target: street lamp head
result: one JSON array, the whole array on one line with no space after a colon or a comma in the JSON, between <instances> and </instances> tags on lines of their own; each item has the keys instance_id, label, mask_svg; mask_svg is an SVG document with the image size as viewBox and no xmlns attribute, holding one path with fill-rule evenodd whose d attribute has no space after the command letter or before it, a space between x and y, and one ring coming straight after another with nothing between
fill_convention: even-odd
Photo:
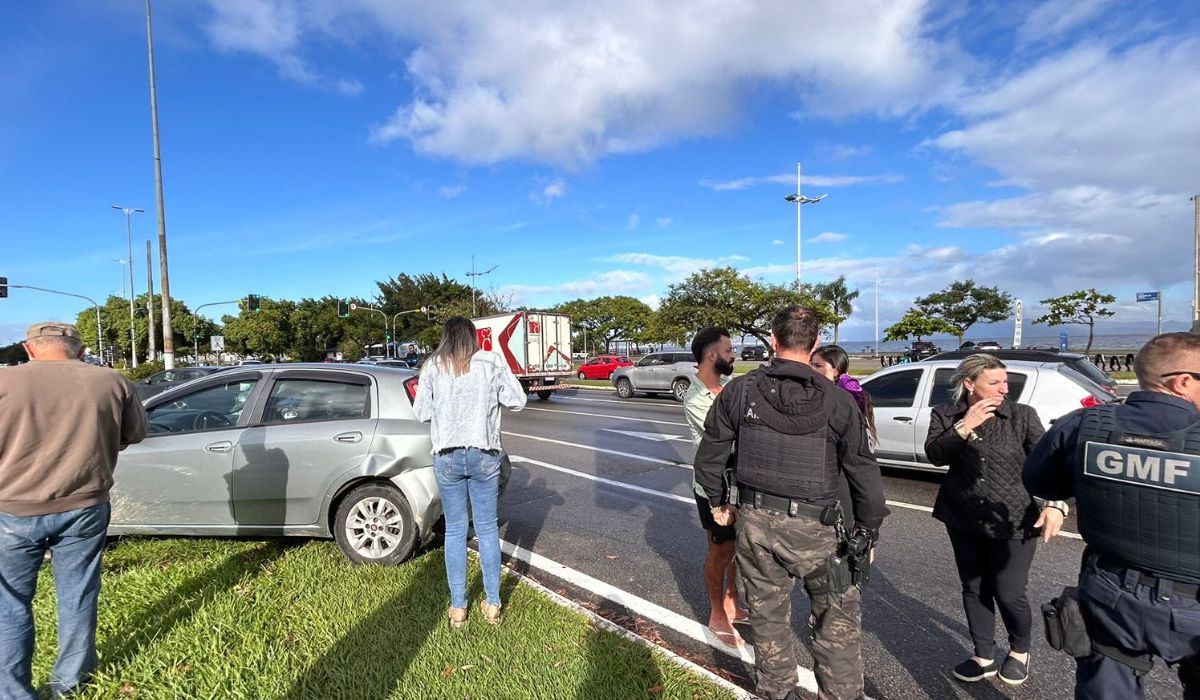
<instances>
[{"instance_id":1,"label":"street lamp head","mask_svg":"<svg viewBox=\"0 0 1200 700\"><path fill-rule=\"evenodd\" d=\"M813 198L794 193L786 196L785 199L786 201L798 204L810 204L819 202L825 198L828 194L823 194Z\"/></svg>"}]
</instances>

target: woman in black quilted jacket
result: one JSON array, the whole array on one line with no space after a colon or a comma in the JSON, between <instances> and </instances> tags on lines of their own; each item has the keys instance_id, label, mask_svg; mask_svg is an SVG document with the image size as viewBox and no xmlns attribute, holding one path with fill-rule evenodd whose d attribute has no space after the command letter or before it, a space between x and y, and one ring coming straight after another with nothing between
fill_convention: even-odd
<instances>
[{"instance_id":1,"label":"woman in black quilted jacket","mask_svg":"<svg viewBox=\"0 0 1200 700\"><path fill-rule=\"evenodd\" d=\"M934 407L924 453L934 465L949 467L936 500L933 516L946 524L963 590L963 601L975 655L953 668L955 677L968 683L998 674L1008 684L1019 685L1027 679L1033 615L1025 592L1039 534L1047 541L1059 532L1067 507L1064 502L1037 503L1021 483L1024 459L1045 431L1034 408L1009 401L1006 366L991 354L975 353L962 360L954 377L955 401ZM1009 636L1009 653L1000 665L995 661L995 609L997 605Z\"/></svg>"}]
</instances>

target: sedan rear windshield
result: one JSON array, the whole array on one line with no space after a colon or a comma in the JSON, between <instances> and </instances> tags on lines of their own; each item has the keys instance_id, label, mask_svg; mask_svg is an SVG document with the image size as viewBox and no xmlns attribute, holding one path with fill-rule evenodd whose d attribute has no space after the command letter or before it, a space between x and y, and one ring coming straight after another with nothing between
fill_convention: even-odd
<instances>
[{"instance_id":1,"label":"sedan rear windshield","mask_svg":"<svg viewBox=\"0 0 1200 700\"><path fill-rule=\"evenodd\" d=\"M1070 368L1102 386L1110 386L1114 384L1114 380L1103 371L1094 366L1090 361L1084 358L1074 358L1066 361Z\"/></svg>"}]
</instances>

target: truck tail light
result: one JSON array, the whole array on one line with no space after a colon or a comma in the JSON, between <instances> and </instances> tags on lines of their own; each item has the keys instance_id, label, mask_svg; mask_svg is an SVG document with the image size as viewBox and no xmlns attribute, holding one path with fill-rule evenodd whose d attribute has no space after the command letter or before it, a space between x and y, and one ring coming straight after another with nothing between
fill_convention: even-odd
<instances>
[{"instance_id":1,"label":"truck tail light","mask_svg":"<svg viewBox=\"0 0 1200 700\"><path fill-rule=\"evenodd\" d=\"M415 375L414 376L404 381L403 385L410 400L410 402L415 402L415 398L417 394L419 382L419 377Z\"/></svg>"},{"instance_id":2,"label":"truck tail light","mask_svg":"<svg viewBox=\"0 0 1200 700\"><path fill-rule=\"evenodd\" d=\"M1094 396L1089 394L1080 401L1081 407L1089 408L1103 405L1103 402L1098 399Z\"/></svg>"}]
</instances>

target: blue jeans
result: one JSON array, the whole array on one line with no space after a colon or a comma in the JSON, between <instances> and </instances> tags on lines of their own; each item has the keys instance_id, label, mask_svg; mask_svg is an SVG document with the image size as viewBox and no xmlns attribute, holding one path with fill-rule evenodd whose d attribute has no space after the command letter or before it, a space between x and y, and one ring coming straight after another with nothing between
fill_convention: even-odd
<instances>
[{"instance_id":1,"label":"blue jeans","mask_svg":"<svg viewBox=\"0 0 1200 700\"><path fill-rule=\"evenodd\" d=\"M0 696L6 700L38 697L32 685L31 668L34 645L32 602L45 553L49 549L57 596L59 654L50 676L50 691L55 698L86 683L96 664L95 642L101 559L110 513L109 503L103 503L81 509L39 516L16 516L0 513Z\"/></svg>"},{"instance_id":2,"label":"blue jeans","mask_svg":"<svg viewBox=\"0 0 1200 700\"><path fill-rule=\"evenodd\" d=\"M476 448L462 448L434 457L434 468L446 521L444 556L452 607L465 608L467 604L466 587L467 554L466 537L469 525L473 519L478 544L485 592L488 604L500 605L500 553L497 520L497 509L500 455L483 452Z\"/></svg>"}]
</instances>

